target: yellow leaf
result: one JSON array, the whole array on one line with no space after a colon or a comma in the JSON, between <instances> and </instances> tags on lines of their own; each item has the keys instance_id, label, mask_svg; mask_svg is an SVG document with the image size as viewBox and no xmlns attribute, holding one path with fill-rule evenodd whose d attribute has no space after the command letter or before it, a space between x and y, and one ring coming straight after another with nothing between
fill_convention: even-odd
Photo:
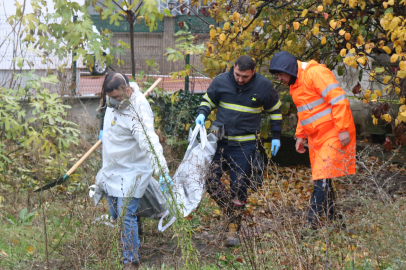
<instances>
[{"instance_id":1,"label":"yellow leaf","mask_svg":"<svg viewBox=\"0 0 406 270\"><path fill-rule=\"evenodd\" d=\"M399 87L395 87L395 93L398 94L400 93L400 88Z\"/></svg>"},{"instance_id":2,"label":"yellow leaf","mask_svg":"<svg viewBox=\"0 0 406 270\"><path fill-rule=\"evenodd\" d=\"M363 102L366 104L368 104L368 100L367 99L363 99Z\"/></svg>"},{"instance_id":3,"label":"yellow leaf","mask_svg":"<svg viewBox=\"0 0 406 270\"><path fill-rule=\"evenodd\" d=\"M314 35L318 35L319 31L319 28L318 27L314 27L312 30L312 31Z\"/></svg>"},{"instance_id":4,"label":"yellow leaf","mask_svg":"<svg viewBox=\"0 0 406 270\"><path fill-rule=\"evenodd\" d=\"M225 41L226 39L226 35L223 33L219 36L220 40Z\"/></svg>"},{"instance_id":5,"label":"yellow leaf","mask_svg":"<svg viewBox=\"0 0 406 270\"><path fill-rule=\"evenodd\" d=\"M323 11L323 6L321 5L320 4L317 8L318 11L321 12Z\"/></svg>"},{"instance_id":6,"label":"yellow leaf","mask_svg":"<svg viewBox=\"0 0 406 270\"><path fill-rule=\"evenodd\" d=\"M290 46L292 42L292 40L287 40L285 43L288 45L286 46Z\"/></svg>"},{"instance_id":7,"label":"yellow leaf","mask_svg":"<svg viewBox=\"0 0 406 270\"><path fill-rule=\"evenodd\" d=\"M347 42L346 44L346 48L349 50L350 50L352 46L351 45L351 44Z\"/></svg>"},{"instance_id":8,"label":"yellow leaf","mask_svg":"<svg viewBox=\"0 0 406 270\"><path fill-rule=\"evenodd\" d=\"M323 45L326 44L326 37L323 37L321 40L321 44Z\"/></svg>"},{"instance_id":9,"label":"yellow leaf","mask_svg":"<svg viewBox=\"0 0 406 270\"><path fill-rule=\"evenodd\" d=\"M339 33L339 35L343 36L346 32L345 30L340 30Z\"/></svg>"},{"instance_id":10,"label":"yellow leaf","mask_svg":"<svg viewBox=\"0 0 406 270\"><path fill-rule=\"evenodd\" d=\"M379 90L375 90L374 93L379 97L383 96L382 95L381 91Z\"/></svg>"},{"instance_id":11,"label":"yellow leaf","mask_svg":"<svg viewBox=\"0 0 406 270\"><path fill-rule=\"evenodd\" d=\"M378 98L377 94L373 93L375 94L371 94L370 97L371 101L376 101L377 97Z\"/></svg>"},{"instance_id":12,"label":"yellow leaf","mask_svg":"<svg viewBox=\"0 0 406 270\"><path fill-rule=\"evenodd\" d=\"M366 5L366 2L365 1L361 1L360 3L361 7L361 10L364 10Z\"/></svg>"},{"instance_id":13,"label":"yellow leaf","mask_svg":"<svg viewBox=\"0 0 406 270\"><path fill-rule=\"evenodd\" d=\"M228 22L226 22L223 27L224 31L225 29L226 31L230 29L230 23Z\"/></svg>"},{"instance_id":14,"label":"yellow leaf","mask_svg":"<svg viewBox=\"0 0 406 270\"><path fill-rule=\"evenodd\" d=\"M358 59L357 57L357 62L363 65L367 64L366 63L366 61L364 57L359 57Z\"/></svg>"},{"instance_id":15,"label":"yellow leaf","mask_svg":"<svg viewBox=\"0 0 406 270\"><path fill-rule=\"evenodd\" d=\"M397 54L401 54L402 52L402 46L398 45L397 45L395 49Z\"/></svg>"},{"instance_id":16,"label":"yellow leaf","mask_svg":"<svg viewBox=\"0 0 406 270\"><path fill-rule=\"evenodd\" d=\"M216 36L216 31L213 27L210 31L210 37L213 38Z\"/></svg>"},{"instance_id":17,"label":"yellow leaf","mask_svg":"<svg viewBox=\"0 0 406 270\"><path fill-rule=\"evenodd\" d=\"M305 17L308 11L307 9L304 9L302 12L301 16L304 17Z\"/></svg>"},{"instance_id":18,"label":"yellow leaf","mask_svg":"<svg viewBox=\"0 0 406 270\"><path fill-rule=\"evenodd\" d=\"M406 76L406 70L402 70L398 71L396 75L398 75L396 76L402 79L404 79Z\"/></svg>"},{"instance_id":19,"label":"yellow leaf","mask_svg":"<svg viewBox=\"0 0 406 270\"><path fill-rule=\"evenodd\" d=\"M187 124L185 130L189 130L189 129L191 126L191 124Z\"/></svg>"},{"instance_id":20,"label":"yellow leaf","mask_svg":"<svg viewBox=\"0 0 406 270\"><path fill-rule=\"evenodd\" d=\"M394 0L389 0L388 3L389 5L393 6L394 4Z\"/></svg>"},{"instance_id":21,"label":"yellow leaf","mask_svg":"<svg viewBox=\"0 0 406 270\"><path fill-rule=\"evenodd\" d=\"M216 30L217 33L221 33L222 31L220 27L217 27Z\"/></svg>"},{"instance_id":22,"label":"yellow leaf","mask_svg":"<svg viewBox=\"0 0 406 270\"><path fill-rule=\"evenodd\" d=\"M351 36L351 34L350 33L346 33L344 36L346 40L350 40Z\"/></svg>"},{"instance_id":23,"label":"yellow leaf","mask_svg":"<svg viewBox=\"0 0 406 270\"><path fill-rule=\"evenodd\" d=\"M350 55L351 54L354 54L355 52L355 48L353 48L349 50Z\"/></svg>"},{"instance_id":24,"label":"yellow leaf","mask_svg":"<svg viewBox=\"0 0 406 270\"><path fill-rule=\"evenodd\" d=\"M298 30L300 25L300 23L298 22L294 22L293 24L293 28L296 30Z\"/></svg>"},{"instance_id":25,"label":"yellow leaf","mask_svg":"<svg viewBox=\"0 0 406 270\"><path fill-rule=\"evenodd\" d=\"M383 5L385 9L388 7L388 2L383 2Z\"/></svg>"},{"instance_id":26,"label":"yellow leaf","mask_svg":"<svg viewBox=\"0 0 406 270\"><path fill-rule=\"evenodd\" d=\"M347 50L345 49L343 49L340 51L340 55L343 57L345 57L346 53Z\"/></svg>"},{"instance_id":27,"label":"yellow leaf","mask_svg":"<svg viewBox=\"0 0 406 270\"><path fill-rule=\"evenodd\" d=\"M282 33L283 27L281 24L278 28L279 32Z\"/></svg>"},{"instance_id":28,"label":"yellow leaf","mask_svg":"<svg viewBox=\"0 0 406 270\"><path fill-rule=\"evenodd\" d=\"M399 107L399 112L403 112L406 111L406 105L403 105Z\"/></svg>"},{"instance_id":29,"label":"yellow leaf","mask_svg":"<svg viewBox=\"0 0 406 270\"><path fill-rule=\"evenodd\" d=\"M235 12L234 11L233 16L234 21L238 21L240 17L240 14L237 12Z\"/></svg>"},{"instance_id":30,"label":"yellow leaf","mask_svg":"<svg viewBox=\"0 0 406 270\"><path fill-rule=\"evenodd\" d=\"M235 27L234 29L234 33L237 34L239 33L240 29L239 27Z\"/></svg>"},{"instance_id":31,"label":"yellow leaf","mask_svg":"<svg viewBox=\"0 0 406 270\"><path fill-rule=\"evenodd\" d=\"M362 36L358 36L357 39L357 45L356 43L357 47L359 47L365 44L365 43Z\"/></svg>"},{"instance_id":32,"label":"yellow leaf","mask_svg":"<svg viewBox=\"0 0 406 270\"><path fill-rule=\"evenodd\" d=\"M397 54L393 54L390 59L391 62L393 63L397 61L399 56Z\"/></svg>"},{"instance_id":33,"label":"yellow leaf","mask_svg":"<svg viewBox=\"0 0 406 270\"><path fill-rule=\"evenodd\" d=\"M399 64L400 71L401 70L406 70L406 61L401 61Z\"/></svg>"},{"instance_id":34,"label":"yellow leaf","mask_svg":"<svg viewBox=\"0 0 406 270\"><path fill-rule=\"evenodd\" d=\"M307 25L308 19L309 18L306 18L303 23L305 25Z\"/></svg>"},{"instance_id":35,"label":"yellow leaf","mask_svg":"<svg viewBox=\"0 0 406 270\"><path fill-rule=\"evenodd\" d=\"M387 46L385 46L382 48L387 54L391 54L392 53L391 49Z\"/></svg>"},{"instance_id":36,"label":"yellow leaf","mask_svg":"<svg viewBox=\"0 0 406 270\"><path fill-rule=\"evenodd\" d=\"M337 25L337 22L333 20L331 20L329 24L331 28L335 29Z\"/></svg>"},{"instance_id":37,"label":"yellow leaf","mask_svg":"<svg viewBox=\"0 0 406 270\"><path fill-rule=\"evenodd\" d=\"M31 254L34 253L34 248L31 246L30 246L26 248L26 252Z\"/></svg>"},{"instance_id":38,"label":"yellow leaf","mask_svg":"<svg viewBox=\"0 0 406 270\"><path fill-rule=\"evenodd\" d=\"M385 76L384 80L383 81L384 84L387 84L392 77L390 76Z\"/></svg>"},{"instance_id":39,"label":"yellow leaf","mask_svg":"<svg viewBox=\"0 0 406 270\"><path fill-rule=\"evenodd\" d=\"M205 121L205 128L208 129L209 129L211 125L211 121Z\"/></svg>"}]
</instances>

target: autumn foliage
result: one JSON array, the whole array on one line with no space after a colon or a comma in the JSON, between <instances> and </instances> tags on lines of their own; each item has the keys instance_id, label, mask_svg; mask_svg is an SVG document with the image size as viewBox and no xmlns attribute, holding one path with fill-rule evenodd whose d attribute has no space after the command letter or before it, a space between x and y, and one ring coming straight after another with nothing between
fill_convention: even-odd
<instances>
[{"instance_id":1,"label":"autumn foliage","mask_svg":"<svg viewBox=\"0 0 406 270\"><path fill-rule=\"evenodd\" d=\"M216 20L216 24L208 26L210 30L202 60L205 68L204 72L212 77L230 68L236 59L241 55L247 54L257 61L257 70L268 76L267 68L273 55L280 50L288 51L304 62L313 59L325 64L331 69L336 69L340 77L350 71L359 73L359 80L369 81L368 86L363 88L359 85L353 89L353 94L365 103L377 108L378 113L372 115L374 124L378 124L378 119L383 119L394 127L402 122L406 122L406 112L394 110L392 104L406 103L406 89L403 85L403 81L406 77L405 41L406 37L406 17L405 0L395 1L356 0L288 1L267 0L263 1L236 1L219 0L215 1L203 1L204 5L210 6L210 15ZM200 1L192 1L192 5L200 5Z\"/></svg>"}]
</instances>

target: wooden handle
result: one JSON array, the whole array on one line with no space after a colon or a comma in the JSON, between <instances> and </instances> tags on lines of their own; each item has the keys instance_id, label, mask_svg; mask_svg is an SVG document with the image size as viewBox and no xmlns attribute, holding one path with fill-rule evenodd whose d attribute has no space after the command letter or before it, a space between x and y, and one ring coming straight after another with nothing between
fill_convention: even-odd
<instances>
[{"instance_id":1,"label":"wooden handle","mask_svg":"<svg viewBox=\"0 0 406 270\"><path fill-rule=\"evenodd\" d=\"M93 145L91 149L75 164L66 174L69 176L84 162L87 158L102 142L101 138L95 145Z\"/></svg>"},{"instance_id":2,"label":"wooden handle","mask_svg":"<svg viewBox=\"0 0 406 270\"><path fill-rule=\"evenodd\" d=\"M152 92L157 85L158 84L162 81L162 78L158 78L154 83L144 94L145 98L146 97L148 96L150 92Z\"/></svg>"}]
</instances>

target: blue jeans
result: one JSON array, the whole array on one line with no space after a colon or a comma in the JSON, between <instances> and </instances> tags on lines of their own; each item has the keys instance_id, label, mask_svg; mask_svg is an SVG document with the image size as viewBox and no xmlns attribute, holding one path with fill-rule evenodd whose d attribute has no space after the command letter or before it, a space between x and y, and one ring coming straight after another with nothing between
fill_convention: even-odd
<instances>
[{"instance_id":1,"label":"blue jeans","mask_svg":"<svg viewBox=\"0 0 406 270\"><path fill-rule=\"evenodd\" d=\"M124 203L127 203L125 217L123 220L123 225L121 237L121 242L123 253L124 260L124 264L129 262L134 263L139 262L138 251L140 244L138 233L138 229L136 212L140 198L125 198L119 197L107 196L110 214L115 220L120 216L122 208Z\"/></svg>"}]
</instances>

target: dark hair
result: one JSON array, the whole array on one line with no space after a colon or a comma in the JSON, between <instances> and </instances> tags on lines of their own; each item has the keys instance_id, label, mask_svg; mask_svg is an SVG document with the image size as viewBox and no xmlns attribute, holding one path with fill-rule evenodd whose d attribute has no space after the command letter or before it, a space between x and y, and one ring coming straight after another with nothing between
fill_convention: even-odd
<instances>
[{"instance_id":1,"label":"dark hair","mask_svg":"<svg viewBox=\"0 0 406 270\"><path fill-rule=\"evenodd\" d=\"M243 71L250 70L254 70L256 65L255 61L250 57L246 55L242 55L244 56L240 56L236 61L234 65L237 66L238 66L239 70Z\"/></svg>"},{"instance_id":2,"label":"dark hair","mask_svg":"<svg viewBox=\"0 0 406 270\"><path fill-rule=\"evenodd\" d=\"M129 81L128 77L124 74L120 73L112 72L106 75L102 86L101 100L100 104L99 111L103 110L105 108L106 100L106 93L111 92L122 87L124 88L129 85Z\"/></svg>"}]
</instances>

